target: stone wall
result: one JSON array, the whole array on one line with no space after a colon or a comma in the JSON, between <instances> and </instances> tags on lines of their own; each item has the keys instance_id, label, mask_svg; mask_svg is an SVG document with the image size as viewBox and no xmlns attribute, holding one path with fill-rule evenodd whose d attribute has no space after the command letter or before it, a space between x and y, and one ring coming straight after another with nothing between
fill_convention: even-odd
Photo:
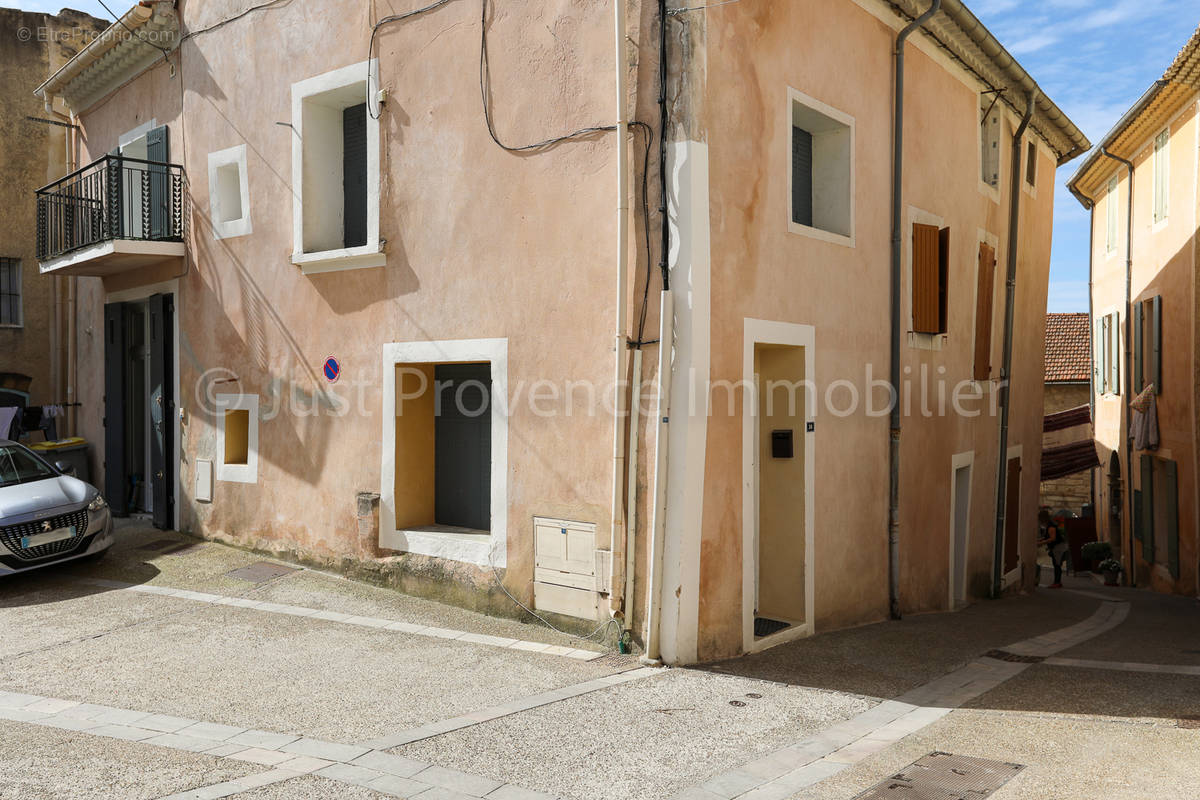
<instances>
[{"instance_id":1,"label":"stone wall","mask_svg":"<svg viewBox=\"0 0 1200 800\"><path fill-rule=\"evenodd\" d=\"M1056 480L1042 482L1040 489L1040 505L1053 509L1066 508L1079 513L1082 505L1091 502L1091 473L1087 471ZM1089 387L1087 383L1046 384L1044 398L1045 414L1051 414L1088 404ZM1089 438L1090 431L1082 427L1054 433L1069 434L1065 436L1048 435L1044 445L1051 446Z\"/></svg>"}]
</instances>

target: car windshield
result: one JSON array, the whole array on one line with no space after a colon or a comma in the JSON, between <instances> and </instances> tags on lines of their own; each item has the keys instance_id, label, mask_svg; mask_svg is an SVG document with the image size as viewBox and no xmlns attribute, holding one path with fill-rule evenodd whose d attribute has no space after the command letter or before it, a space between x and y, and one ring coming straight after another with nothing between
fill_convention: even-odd
<instances>
[{"instance_id":1,"label":"car windshield","mask_svg":"<svg viewBox=\"0 0 1200 800\"><path fill-rule=\"evenodd\" d=\"M45 463L23 448L16 446L0 446L0 487L31 482L51 478L56 475L55 471Z\"/></svg>"}]
</instances>

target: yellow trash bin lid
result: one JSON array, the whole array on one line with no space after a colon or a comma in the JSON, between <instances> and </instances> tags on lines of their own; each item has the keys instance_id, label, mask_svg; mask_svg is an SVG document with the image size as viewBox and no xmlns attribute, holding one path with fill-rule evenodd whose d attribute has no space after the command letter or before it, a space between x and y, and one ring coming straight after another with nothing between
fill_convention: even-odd
<instances>
[{"instance_id":1,"label":"yellow trash bin lid","mask_svg":"<svg viewBox=\"0 0 1200 800\"><path fill-rule=\"evenodd\" d=\"M68 438L50 442L43 442L29 445L30 449L37 451L48 451L65 448L74 447L86 444L86 439L79 437Z\"/></svg>"}]
</instances>

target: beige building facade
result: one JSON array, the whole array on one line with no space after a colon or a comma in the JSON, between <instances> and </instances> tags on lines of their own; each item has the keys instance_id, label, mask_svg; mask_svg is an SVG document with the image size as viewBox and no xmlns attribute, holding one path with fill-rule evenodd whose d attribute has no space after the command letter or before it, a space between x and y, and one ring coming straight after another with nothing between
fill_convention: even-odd
<instances>
[{"instance_id":1,"label":"beige building facade","mask_svg":"<svg viewBox=\"0 0 1200 800\"><path fill-rule=\"evenodd\" d=\"M46 76L75 55L106 24L84 13L67 9L57 15L0 8L0 110L0 249L0 406L39 406L66 402L71 391L68 381L68 330L72 297L70 281L61 279L44 280L39 276L36 246L36 206L32 191L69 170L68 131L63 119L46 113L33 91ZM0 429L0 438L9 432Z\"/></svg>"},{"instance_id":2,"label":"beige building facade","mask_svg":"<svg viewBox=\"0 0 1200 800\"><path fill-rule=\"evenodd\" d=\"M1122 118L1072 178L1068 187L1092 214L1091 270L1094 347L1093 383L1096 440L1102 463L1097 475L1100 534L1122 552L1127 574L1139 585L1190 596L1198 592L1197 505L1197 307L1197 199L1200 122L1200 31L1196 32L1164 74ZM1132 399L1151 385L1157 420L1157 441L1131 444L1131 417L1125 414Z\"/></svg>"},{"instance_id":3,"label":"beige building facade","mask_svg":"<svg viewBox=\"0 0 1200 800\"><path fill-rule=\"evenodd\" d=\"M959 2L949 2L907 40L900 203L893 208L893 55L908 3L743 3L663 15L658 3L443 3L417 16L334 1L243 11L235 2L141 4L124 21L163 50L124 35L50 76L38 91L78 118L85 157L109 204L64 215L41 255L44 275L79 275L82 330L80 391L110 399L80 412L130 513L151 513L158 524L341 568L410 591L497 613L520 613L515 601L583 631L614 617L654 656L679 664L735 655L812 633L908 613L945 610L1033 584L1041 438L1043 329L1056 167L1086 149L1086 139L986 32ZM894 363L901 377L895 547L889 547L889 374ZM999 454L1004 386L1010 385L1004 459ZM666 24L665 99L660 109L661 24ZM1005 329L1011 330L1010 374L1005 375ZM1014 293L1004 291L1011 253ZM1000 465L1008 482L997 504Z\"/></svg>"}]
</instances>

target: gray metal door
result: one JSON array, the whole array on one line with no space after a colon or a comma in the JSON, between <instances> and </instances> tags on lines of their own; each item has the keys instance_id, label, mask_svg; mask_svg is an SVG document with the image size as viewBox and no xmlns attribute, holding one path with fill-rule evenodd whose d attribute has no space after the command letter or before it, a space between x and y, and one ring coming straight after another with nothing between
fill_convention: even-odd
<instances>
[{"instance_id":1,"label":"gray metal door","mask_svg":"<svg viewBox=\"0 0 1200 800\"><path fill-rule=\"evenodd\" d=\"M491 524L490 492L491 472L491 393L490 364L439 364L435 369L435 385L438 391L435 427L435 519L437 524L489 531Z\"/></svg>"}]
</instances>

